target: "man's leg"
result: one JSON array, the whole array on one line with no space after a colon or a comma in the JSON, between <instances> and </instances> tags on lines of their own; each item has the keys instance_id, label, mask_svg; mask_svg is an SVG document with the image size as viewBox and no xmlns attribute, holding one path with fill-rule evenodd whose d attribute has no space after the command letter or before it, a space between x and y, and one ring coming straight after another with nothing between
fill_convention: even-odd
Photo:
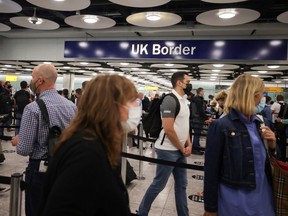
<instances>
[{"instance_id":1,"label":"man's leg","mask_svg":"<svg viewBox=\"0 0 288 216\"><path fill-rule=\"evenodd\" d=\"M5 135L4 134L4 128L0 128L0 163L4 162L5 158L3 151L2 144L2 140L1 136ZM0 123L0 124L2 127L2 123Z\"/></svg>"},{"instance_id":2,"label":"man's leg","mask_svg":"<svg viewBox=\"0 0 288 216\"><path fill-rule=\"evenodd\" d=\"M147 190L143 198L139 207L138 214L142 216L147 216L150 210L152 204L155 199L160 192L164 189L171 174L174 168L175 167L162 165L157 164L156 171L156 175L153 180L153 181ZM176 161L176 159L171 153L172 151L160 150L158 149L156 150L157 154L157 158L167 160Z\"/></svg>"},{"instance_id":3,"label":"man's leg","mask_svg":"<svg viewBox=\"0 0 288 216\"><path fill-rule=\"evenodd\" d=\"M192 150L193 154L195 152L199 152L200 146L200 142L201 132L203 127L203 123L199 122L194 122L192 126L193 126L194 133L192 146Z\"/></svg>"},{"instance_id":4,"label":"man's leg","mask_svg":"<svg viewBox=\"0 0 288 216\"><path fill-rule=\"evenodd\" d=\"M187 187L187 170L183 168L178 168L176 167L173 171L173 173L175 184L174 183L175 197L176 207L178 216L189 216L189 211L187 201L186 189ZM180 155L179 159L176 161L179 163L187 163L186 161L186 157L185 157L182 155Z\"/></svg>"}]
</instances>

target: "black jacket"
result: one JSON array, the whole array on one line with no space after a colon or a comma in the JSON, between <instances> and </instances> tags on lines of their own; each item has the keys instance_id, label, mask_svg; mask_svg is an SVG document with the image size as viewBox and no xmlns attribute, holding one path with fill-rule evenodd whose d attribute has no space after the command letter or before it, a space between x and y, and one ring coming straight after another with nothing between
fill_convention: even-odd
<instances>
[{"instance_id":1,"label":"black jacket","mask_svg":"<svg viewBox=\"0 0 288 216\"><path fill-rule=\"evenodd\" d=\"M204 98L201 96L197 95L193 97L190 106L190 115L192 120L204 121L208 119L208 118L205 113L206 107L206 103L205 105Z\"/></svg>"},{"instance_id":2,"label":"black jacket","mask_svg":"<svg viewBox=\"0 0 288 216\"><path fill-rule=\"evenodd\" d=\"M129 203L127 190L120 177L119 173L111 168L109 162L102 144L99 140L84 140L80 134L75 134L59 149L48 168L44 190L42 214L38 215L47 216L121 216L130 215Z\"/></svg>"}]
</instances>

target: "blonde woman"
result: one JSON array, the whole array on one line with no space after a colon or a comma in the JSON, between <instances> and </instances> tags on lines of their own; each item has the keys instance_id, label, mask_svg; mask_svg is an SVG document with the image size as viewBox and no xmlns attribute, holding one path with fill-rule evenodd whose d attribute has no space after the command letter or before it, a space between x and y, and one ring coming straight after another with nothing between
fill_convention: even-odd
<instances>
[{"instance_id":1,"label":"blonde woman","mask_svg":"<svg viewBox=\"0 0 288 216\"><path fill-rule=\"evenodd\" d=\"M275 215L271 182L271 173L265 148L263 142L265 138L271 151L275 151L276 141L274 133L267 126L261 126L262 122L255 114L255 108L260 102L263 96L264 88L264 84L261 79L247 75L240 75L233 83L229 92L224 108L225 116L213 122L208 129L205 157L205 169L204 192L205 211L204 216L242 216L246 215L265 216L271 216Z\"/></svg>"},{"instance_id":2,"label":"blonde woman","mask_svg":"<svg viewBox=\"0 0 288 216\"><path fill-rule=\"evenodd\" d=\"M71 124L63 133L57 150L52 162L47 171L47 179L44 191L44 202L41 216L71 216L75 215L92 216L98 215L105 216L125 216L130 215L128 196L125 185L124 185L116 168L120 159L122 134L127 132L136 128L140 120L141 114L141 109L136 101L137 93L135 86L126 77L115 75L109 75L105 76L99 76L90 81L85 88L85 94L82 95L78 108L78 112Z\"/></svg>"}]
</instances>

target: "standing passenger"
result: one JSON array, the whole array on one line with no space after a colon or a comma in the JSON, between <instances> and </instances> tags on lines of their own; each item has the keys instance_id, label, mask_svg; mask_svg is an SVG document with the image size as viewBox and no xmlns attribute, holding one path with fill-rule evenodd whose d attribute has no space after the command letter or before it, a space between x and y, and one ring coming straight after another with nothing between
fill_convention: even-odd
<instances>
[{"instance_id":1,"label":"standing passenger","mask_svg":"<svg viewBox=\"0 0 288 216\"><path fill-rule=\"evenodd\" d=\"M236 79L232 85L228 95L224 110L227 115L219 119L212 122L208 130L205 157L204 199L205 216L242 216L246 215L265 216L271 216L275 215L271 182L271 171L265 147L262 139L266 140L270 150L275 152L276 142L275 134L266 126L259 127L263 122L255 115L256 107L260 102L263 96L265 86L261 79L248 75L241 75Z\"/></svg>"},{"instance_id":2,"label":"standing passenger","mask_svg":"<svg viewBox=\"0 0 288 216\"><path fill-rule=\"evenodd\" d=\"M36 101L27 105L24 109L22 117L19 135L12 138L12 145L16 147L17 154L24 156L29 156L29 161L27 169L26 167L25 182L29 185L25 192L25 208L26 216L39 216L38 212L40 203L44 178L45 173L40 171L40 163L48 159L48 145L47 140L49 128L44 121L39 107ZM57 69L51 64L40 64L39 66L35 67L32 73L32 79L30 85L31 90L36 94L39 94L39 98L43 100L47 108L51 126L55 126L56 125L63 129L67 127L76 112L76 106L71 102L58 94L55 88L55 84L57 77Z\"/></svg>"},{"instance_id":3,"label":"standing passenger","mask_svg":"<svg viewBox=\"0 0 288 216\"><path fill-rule=\"evenodd\" d=\"M192 87L188 74L183 72L177 72L172 75L171 80L173 88L172 92L180 103L180 110L177 116L175 117L177 107L177 103L174 97L169 95L164 98L160 108L161 112L163 128L155 144L158 159L167 160L180 163L186 163L186 157L190 155L192 146L189 134L189 109L187 105L187 101L184 95L191 91ZM156 173L152 183L146 192L141 202L139 209L138 214L142 216L147 216L154 200L163 189L164 189L171 174L173 174L175 183L175 188L174 186L175 194L176 208L179 216L189 216L189 211L187 205L186 186L187 188L187 174L186 169L157 164Z\"/></svg>"},{"instance_id":4,"label":"standing passenger","mask_svg":"<svg viewBox=\"0 0 288 216\"><path fill-rule=\"evenodd\" d=\"M100 75L90 81L85 88L85 93L82 95L76 116L70 125L63 133L52 162L47 171L47 180L44 191L44 203L41 216L61 216L65 215L74 216L78 215L89 216L130 216L128 194L126 189L117 170L118 163L120 159L121 145L123 134L129 132L130 128L135 129L140 122L141 110L136 101L137 93L136 89L132 82L123 76L113 75Z\"/></svg>"}]
</instances>

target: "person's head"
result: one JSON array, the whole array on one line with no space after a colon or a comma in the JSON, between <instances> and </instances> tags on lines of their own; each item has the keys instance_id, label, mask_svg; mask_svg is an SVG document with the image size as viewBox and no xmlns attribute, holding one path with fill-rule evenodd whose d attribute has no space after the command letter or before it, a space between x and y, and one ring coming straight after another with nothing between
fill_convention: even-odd
<instances>
[{"instance_id":1,"label":"person's head","mask_svg":"<svg viewBox=\"0 0 288 216\"><path fill-rule=\"evenodd\" d=\"M0 87L4 87L5 86L5 82L2 80L0 80Z\"/></svg>"},{"instance_id":2,"label":"person's head","mask_svg":"<svg viewBox=\"0 0 288 216\"><path fill-rule=\"evenodd\" d=\"M276 102L283 101L284 101L284 96L282 95L277 95L276 100L278 101Z\"/></svg>"},{"instance_id":3,"label":"person's head","mask_svg":"<svg viewBox=\"0 0 288 216\"><path fill-rule=\"evenodd\" d=\"M11 86L11 82L10 81L6 81L5 84L5 85L8 89L9 86Z\"/></svg>"},{"instance_id":4,"label":"person's head","mask_svg":"<svg viewBox=\"0 0 288 216\"><path fill-rule=\"evenodd\" d=\"M63 96L68 97L69 93L69 90L67 89L63 89Z\"/></svg>"},{"instance_id":5,"label":"person's head","mask_svg":"<svg viewBox=\"0 0 288 216\"><path fill-rule=\"evenodd\" d=\"M155 98L159 99L160 97L160 96L157 92L154 97L155 100Z\"/></svg>"},{"instance_id":6,"label":"person's head","mask_svg":"<svg viewBox=\"0 0 288 216\"><path fill-rule=\"evenodd\" d=\"M140 121L141 109L136 101L137 95L137 91L133 83L124 76L114 75L100 75L89 81L85 89L85 93L82 95L78 105L78 112L68 128L63 133L58 147L72 136L75 132L82 132L85 139L90 140L98 139L102 142L110 163L114 168L117 164L119 159L121 148L121 142L123 133L126 133L128 122L134 118L140 118L136 121Z\"/></svg>"},{"instance_id":7,"label":"person's head","mask_svg":"<svg viewBox=\"0 0 288 216\"><path fill-rule=\"evenodd\" d=\"M203 97L205 92L204 93L204 89L200 87L200 89L199 87L196 91L197 95Z\"/></svg>"},{"instance_id":8,"label":"person's head","mask_svg":"<svg viewBox=\"0 0 288 216\"><path fill-rule=\"evenodd\" d=\"M55 83L57 78L57 71L54 65L50 64L40 64L33 69L32 74L32 79L30 83L30 89L35 93L41 93L46 90L54 88Z\"/></svg>"},{"instance_id":9,"label":"person's head","mask_svg":"<svg viewBox=\"0 0 288 216\"><path fill-rule=\"evenodd\" d=\"M259 78L251 76L246 74L242 74L234 81L230 89L229 88L229 93L227 99L226 98L225 108L224 108L227 113L232 109L235 109L239 111L243 114L247 116L250 116L254 114L256 110L256 107L260 102L263 97L264 90L265 86L263 81Z\"/></svg>"},{"instance_id":10,"label":"person's head","mask_svg":"<svg viewBox=\"0 0 288 216\"><path fill-rule=\"evenodd\" d=\"M87 85L89 81L88 80L83 82L82 83L82 92L85 90L86 86Z\"/></svg>"},{"instance_id":11,"label":"person's head","mask_svg":"<svg viewBox=\"0 0 288 216\"><path fill-rule=\"evenodd\" d=\"M75 94L77 98L80 98L82 93L82 89L81 88L77 88L75 91L76 94Z\"/></svg>"},{"instance_id":12,"label":"person's head","mask_svg":"<svg viewBox=\"0 0 288 216\"><path fill-rule=\"evenodd\" d=\"M227 90L223 90L219 92L215 95L214 100L216 100L220 107L223 107L228 95Z\"/></svg>"},{"instance_id":13,"label":"person's head","mask_svg":"<svg viewBox=\"0 0 288 216\"><path fill-rule=\"evenodd\" d=\"M20 84L21 89L26 89L28 87L28 83L25 81L21 81Z\"/></svg>"},{"instance_id":14,"label":"person's head","mask_svg":"<svg viewBox=\"0 0 288 216\"><path fill-rule=\"evenodd\" d=\"M138 99L142 100L144 98L144 94L141 92L139 92L137 96L138 98Z\"/></svg>"},{"instance_id":15,"label":"person's head","mask_svg":"<svg viewBox=\"0 0 288 216\"><path fill-rule=\"evenodd\" d=\"M267 95L266 97L265 95L266 100L266 104L269 105L270 105L272 97L271 99L271 97Z\"/></svg>"},{"instance_id":16,"label":"person's head","mask_svg":"<svg viewBox=\"0 0 288 216\"><path fill-rule=\"evenodd\" d=\"M190 91L191 93L192 88L192 84L190 84L190 79L188 75L188 73L184 72L177 72L173 74L171 78L171 83L176 92L180 93L180 95L189 94Z\"/></svg>"}]
</instances>

